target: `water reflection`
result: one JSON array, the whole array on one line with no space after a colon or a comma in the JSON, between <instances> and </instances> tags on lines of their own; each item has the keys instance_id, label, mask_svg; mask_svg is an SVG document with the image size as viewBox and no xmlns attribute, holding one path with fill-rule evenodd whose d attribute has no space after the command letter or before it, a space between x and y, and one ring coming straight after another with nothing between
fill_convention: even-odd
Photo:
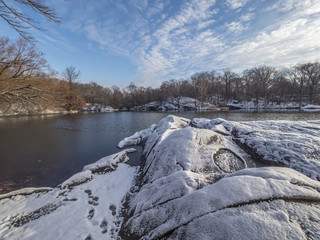
<instances>
[{"instance_id":1,"label":"water reflection","mask_svg":"<svg viewBox=\"0 0 320 240\"><path fill-rule=\"evenodd\" d=\"M75 173L81 171L84 165L94 162L104 156L109 155L118 151L116 147L117 143L125 137L131 135L140 130L150 126L169 114L190 118L198 117L211 118L223 118L228 120L237 121L280 120L309 120L320 119L320 112L314 112L202 112L157 112L147 113L121 112L119 113L107 113L60 115L49 115L37 116L0 118L0 193L6 192L24 187L35 186L49 186L53 187L60 183ZM132 156L131 164L135 165L139 164L139 152Z\"/></svg>"}]
</instances>

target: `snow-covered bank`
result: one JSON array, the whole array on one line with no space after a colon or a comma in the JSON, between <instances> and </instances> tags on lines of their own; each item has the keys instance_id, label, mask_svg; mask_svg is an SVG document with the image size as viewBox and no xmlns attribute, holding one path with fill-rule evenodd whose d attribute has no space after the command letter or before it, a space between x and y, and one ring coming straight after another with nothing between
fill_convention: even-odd
<instances>
[{"instance_id":1,"label":"snow-covered bank","mask_svg":"<svg viewBox=\"0 0 320 240\"><path fill-rule=\"evenodd\" d=\"M0 117L16 116L33 115L43 115L64 114L70 114L84 112L114 112L118 110L106 105L96 104L91 104L87 103L85 108L82 108L82 109L78 111L76 110L72 110L68 111L62 108L56 108L41 110L36 110L31 112L24 109L17 109L10 111L5 111L1 109L0 110Z\"/></svg>"},{"instance_id":2,"label":"snow-covered bank","mask_svg":"<svg viewBox=\"0 0 320 240\"><path fill-rule=\"evenodd\" d=\"M117 146L122 148L134 145L143 145L143 154L144 160L139 170L124 163L128 160L127 153L134 150L129 149L101 159L95 163L88 165L80 172L71 177L57 188L51 189L27 189L5 195L0 195L0 239L128 239L132 240L139 239L320 239L320 121L290 122L283 121L233 122L222 119L211 119L196 118L191 120L172 116L168 116L152 126L122 140Z\"/></svg>"},{"instance_id":3,"label":"snow-covered bank","mask_svg":"<svg viewBox=\"0 0 320 240\"><path fill-rule=\"evenodd\" d=\"M258 103L251 101L237 102L239 101L231 101L227 102L226 106L227 106L231 109L253 110L296 110L309 111L311 110L316 111L320 111L320 105L313 105L304 103L302 106L297 102L278 103L276 102L266 102L262 100L261 99Z\"/></svg>"},{"instance_id":4,"label":"snow-covered bank","mask_svg":"<svg viewBox=\"0 0 320 240\"><path fill-rule=\"evenodd\" d=\"M113 112L117 110L111 107L111 106L99 104L95 103L97 104L86 103L86 107L81 110L86 112L90 111L88 112Z\"/></svg>"},{"instance_id":5,"label":"snow-covered bank","mask_svg":"<svg viewBox=\"0 0 320 240\"><path fill-rule=\"evenodd\" d=\"M127 150L125 150L116 154L103 158L96 163L86 166L83 171L73 176L62 184L59 188L24 189L3 195L0 195L0 239L37 239L41 240L46 239L110 239L117 235L122 221L120 214L122 206L122 200L132 186L132 182L137 170L135 167L131 167L123 162L128 161Z\"/></svg>"},{"instance_id":6,"label":"snow-covered bank","mask_svg":"<svg viewBox=\"0 0 320 240\"><path fill-rule=\"evenodd\" d=\"M129 108L125 107L120 110L124 111L190 111L188 110L197 111L217 111L218 109L216 106L208 102L202 102L193 98L187 97L180 97L178 98L170 98L164 101L160 102L151 102L147 104L145 104L141 106L136 106Z\"/></svg>"},{"instance_id":7,"label":"snow-covered bank","mask_svg":"<svg viewBox=\"0 0 320 240\"><path fill-rule=\"evenodd\" d=\"M76 111L70 111L68 112L63 110L59 110L55 109L56 110L48 110L48 109L43 111L33 112L22 111L8 112L1 111L1 108L0 111L0 117L20 116L24 116L41 115L52 115L68 113L79 113Z\"/></svg>"},{"instance_id":8,"label":"snow-covered bank","mask_svg":"<svg viewBox=\"0 0 320 240\"><path fill-rule=\"evenodd\" d=\"M320 121L299 123L271 122L236 123L223 120L195 119L191 120L169 116L150 128L134 135L121 142L121 147L137 143L145 142L144 153L146 160L141 172L139 185L128 200L127 217L120 232L123 239L289 239L320 239L320 183L308 177L318 179L320 168L320 139L318 135L320 128ZM302 173L289 168L276 167L280 164L295 168ZM268 133L266 126L273 127ZM276 131L276 127L279 133L271 137ZM306 143L308 135L311 139Z\"/></svg>"}]
</instances>

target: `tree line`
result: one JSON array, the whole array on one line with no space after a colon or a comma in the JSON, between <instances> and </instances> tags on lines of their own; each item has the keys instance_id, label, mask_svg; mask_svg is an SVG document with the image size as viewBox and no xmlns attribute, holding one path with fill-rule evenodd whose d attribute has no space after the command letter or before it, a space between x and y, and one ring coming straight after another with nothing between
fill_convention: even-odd
<instances>
[{"instance_id":1,"label":"tree line","mask_svg":"<svg viewBox=\"0 0 320 240\"><path fill-rule=\"evenodd\" d=\"M230 100L245 101L252 101L256 103L260 101L281 103L294 102L301 104L320 104L320 62L298 64L290 68L283 68L279 69L268 66L261 66L248 69L239 74L227 69L221 72L213 71L207 71L193 74L189 79L173 79L163 82L158 88L146 87L139 87L132 83L122 91L118 86L104 87L95 82L85 83L77 82L81 72L72 67L68 67L60 74L50 68L43 55L37 50L33 44L22 38L16 41L12 41L4 36L0 40L0 110L5 113L22 112L41 112L47 109L79 110L85 107L85 103L108 105L118 109L123 107L132 108L152 102L161 103L173 98L178 105L182 97L190 97L197 100L196 105L205 102L210 102L217 105L227 104Z\"/></svg>"},{"instance_id":2,"label":"tree line","mask_svg":"<svg viewBox=\"0 0 320 240\"><path fill-rule=\"evenodd\" d=\"M307 63L298 64L290 68L283 68L279 69L268 66L261 66L248 69L239 74L227 69L221 72L211 71L196 73L188 79L172 79L168 81L164 81L159 88L143 87L139 87L132 83L127 87L121 91L118 87L105 88L94 82L86 84L77 84L78 91L86 102L109 105L115 108L125 107L130 109L139 106L152 102L157 102L160 104L172 98L179 105L180 101L182 97L190 97L197 100L196 104L200 104L204 102L209 102L218 105L225 105L234 99L238 102L251 101L258 105L259 101L263 101L266 103L274 103L279 104L293 102L298 103L300 106L308 104L320 104L320 62Z\"/></svg>"}]
</instances>

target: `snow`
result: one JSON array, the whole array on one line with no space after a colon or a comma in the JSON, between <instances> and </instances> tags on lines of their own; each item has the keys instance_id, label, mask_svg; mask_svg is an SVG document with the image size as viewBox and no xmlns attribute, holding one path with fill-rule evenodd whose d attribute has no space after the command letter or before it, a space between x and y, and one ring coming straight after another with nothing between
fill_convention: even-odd
<instances>
[{"instance_id":1,"label":"snow","mask_svg":"<svg viewBox=\"0 0 320 240\"><path fill-rule=\"evenodd\" d=\"M304 110L313 109L320 109L320 106L318 105L313 105L309 104L301 108Z\"/></svg>"},{"instance_id":2,"label":"snow","mask_svg":"<svg viewBox=\"0 0 320 240\"><path fill-rule=\"evenodd\" d=\"M216 106L208 102L201 102L193 98L187 97L181 97L177 98L169 98L165 101L161 102L151 102L147 104L140 106L132 108L130 108L130 110L147 111L153 110L164 111L171 110L169 111L175 110L173 111L186 110L217 110Z\"/></svg>"},{"instance_id":3,"label":"snow","mask_svg":"<svg viewBox=\"0 0 320 240\"><path fill-rule=\"evenodd\" d=\"M128 146L137 145L141 143L151 134L154 129L156 125L154 123L150 128L143 130L139 132L137 132L133 135L122 140L116 147L123 148L126 146Z\"/></svg>"},{"instance_id":4,"label":"snow","mask_svg":"<svg viewBox=\"0 0 320 240\"><path fill-rule=\"evenodd\" d=\"M191 123L192 126L203 129L209 129L224 135L231 135L234 141L243 146L240 146L258 155L261 161L280 164L296 170L316 180L320 180L320 134L320 121L298 121L294 122L288 121L261 121L239 122L233 122L218 118L212 120L200 118L194 118Z\"/></svg>"},{"instance_id":5,"label":"snow","mask_svg":"<svg viewBox=\"0 0 320 240\"><path fill-rule=\"evenodd\" d=\"M87 181L91 180L92 176L91 171L89 170L85 170L87 171L80 172L74 175L67 180L61 184L61 188L63 189L67 187L72 187L70 186L78 185Z\"/></svg>"},{"instance_id":6,"label":"snow","mask_svg":"<svg viewBox=\"0 0 320 240\"><path fill-rule=\"evenodd\" d=\"M228 107L236 109L248 109L246 110L253 109L269 109L267 110L276 109L300 109L300 104L296 102L276 103L278 102L266 102L263 100L259 100L257 104L256 101L246 101L239 103L241 102L235 101L228 101L227 104Z\"/></svg>"},{"instance_id":7,"label":"snow","mask_svg":"<svg viewBox=\"0 0 320 240\"><path fill-rule=\"evenodd\" d=\"M100 112L113 112L116 110L110 106L106 106L101 104L94 103L96 104L86 103L86 107L81 110L83 111Z\"/></svg>"},{"instance_id":8,"label":"snow","mask_svg":"<svg viewBox=\"0 0 320 240\"><path fill-rule=\"evenodd\" d=\"M14 191L4 194L0 194L0 200L7 198L10 198L19 195L29 195L34 193L47 192L52 190L52 188L44 187L40 187L42 188L25 188Z\"/></svg>"},{"instance_id":9,"label":"snow","mask_svg":"<svg viewBox=\"0 0 320 240\"><path fill-rule=\"evenodd\" d=\"M94 174L88 169L73 176L61 185L61 189L57 188L24 189L0 196L0 239L78 239L109 239L116 238L122 222L121 211L122 211L124 198L132 186L133 180L136 175L137 168L115 161L109 161L116 170L98 174ZM126 155L126 151L121 151L118 155ZM63 187L73 185L71 189ZM93 167L87 167L91 169L97 169ZM101 166L101 161L97 166ZM90 181L89 176L92 177Z\"/></svg>"},{"instance_id":10,"label":"snow","mask_svg":"<svg viewBox=\"0 0 320 240\"><path fill-rule=\"evenodd\" d=\"M128 200L126 212L127 216L120 232L122 239L271 239L290 239L319 238L320 208L318 204L320 200L320 184L314 176L319 173L319 145L318 132L319 122L265 122L243 123L229 122L222 119L199 119L188 120L170 116L159 122L148 136L144 143L144 150L145 164L141 170L140 181ZM298 155L278 154L266 164L249 151L245 152L242 145L237 141L253 141L250 145L251 150L256 149L255 145L262 141L270 142L271 148L259 146L265 153L271 156L274 152L273 147L279 149L285 146L275 145L272 141L284 142L286 135L293 145L286 145L285 151L290 151L309 137L309 141L302 148L309 144L309 152L294 152ZM301 169L295 165L296 161L287 157L303 157L306 153L310 161L300 161ZM277 167L280 163L289 167ZM282 157L288 162L281 162ZM273 132L273 138L268 130ZM294 171L291 167L301 172ZM266 139L269 133L270 137Z\"/></svg>"},{"instance_id":11,"label":"snow","mask_svg":"<svg viewBox=\"0 0 320 240\"><path fill-rule=\"evenodd\" d=\"M114 170L118 163L125 162L129 160L129 158L127 155L127 153L132 153L136 151L136 149L132 148L130 148L117 153L112 155L107 156L103 158L102 158L96 162L88 165L83 168L83 173L89 170L93 172L100 170L103 170L110 169Z\"/></svg>"},{"instance_id":12,"label":"snow","mask_svg":"<svg viewBox=\"0 0 320 240\"><path fill-rule=\"evenodd\" d=\"M237 109L247 109L245 110L254 109L277 110L296 109L300 109L306 111L311 111L311 110L315 111L319 111L320 107L319 105L308 104L302 103L302 105L306 105L301 107L299 102L294 102L279 103L275 102L266 102L263 100L259 100L257 104L255 101L246 101L242 102L234 101L228 101L226 105L230 108Z\"/></svg>"},{"instance_id":13,"label":"snow","mask_svg":"<svg viewBox=\"0 0 320 240\"><path fill-rule=\"evenodd\" d=\"M211 120L203 118L194 118L191 123L191 125L197 128L202 128L209 129L222 134L227 135L231 135L232 127L233 129L233 125L232 123L220 118L213 119Z\"/></svg>"},{"instance_id":14,"label":"snow","mask_svg":"<svg viewBox=\"0 0 320 240\"><path fill-rule=\"evenodd\" d=\"M146 239L154 239L158 237L162 237L167 232L174 230L191 222L195 219L224 210L238 206L253 204L256 202L271 201L274 199L290 199L311 200L320 201L320 193L311 187L320 187L319 183L312 181L306 181L311 185L310 189L303 186L299 186L286 181L270 178L266 179L260 176L241 175L239 176L231 176L223 179L216 183L203 188L181 197L162 204L159 204L132 217L128 223L134 232L138 231L144 234ZM276 227L289 233L297 226L286 224L286 226L282 226L280 221ZM270 228L268 219L260 226L271 232L275 227ZM229 220L228 211L224 211L226 212L220 220L220 225L224 225L224 219ZM249 226L251 234L258 234L254 231L257 227L257 225ZM265 212L264 215L272 220L275 217ZM254 217L259 216L260 210L256 213L251 213ZM266 168L265 171L277 171L277 169ZM259 233L263 240L269 237ZM194 228L193 235L198 232ZM274 219L279 221L279 215ZM170 187L166 191L171 192ZM143 225L147 221L147 226ZM211 230L213 234L215 230ZM300 235L292 235L297 237ZM249 221L253 219L248 218Z\"/></svg>"},{"instance_id":15,"label":"snow","mask_svg":"<svg viewBox=\"0 0 320 240\"><path fill-rule=\"evenodd\" d=\"M273 162L281 164L298 171L316 180L320 180L320 134L320 121L314 121L304 122L298 121L294 122L282 121L261 121L257 122L246 122L238 123L234 122L234 138L239 140L244 145L260 156L261 160L272 163Z\"/></svg>"},{"instance_id":16,"label":"snow","mask_svg":"<svg viewBox=\"0 0 320 240\"><path fill-rule=\"evenodd\" d=\"M0 196L0 239L203 239L320 239L320 121L305 121L301 122L279 121L233 122L222 119L212 119L196 118L191 120L174 116L168 116L157 123L122 140L118 145L119 149L134 145L143 145L143 162L140 168L130 166L125 163L134 149L126 149L101 159L95 163L85 166L82 172L76 174L54 189L27 189Z\"/></svg>"}]
</instances>

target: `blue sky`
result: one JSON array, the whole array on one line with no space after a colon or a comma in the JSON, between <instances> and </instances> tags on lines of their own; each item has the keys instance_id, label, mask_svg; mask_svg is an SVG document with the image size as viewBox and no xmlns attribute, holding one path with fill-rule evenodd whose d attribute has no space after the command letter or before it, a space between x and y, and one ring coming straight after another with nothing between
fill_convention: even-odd
<instances>
[{"instance_id":1,"label":"blue sky","mask_svg":"<svg viewBox=\"0 0 320 240\"><path fill-rule=\"evenodd\" d=\"M32 33L37 41L37 46L45 55L52 68L60 72L67 66L73 65L82 72L81 82L95 81L104 86L116 85L122 88L128 86L131 81L140 86L148 86L157 87L164 81L174 78L179 79L190 77L193 73L201 71L221 70L227 68L239 73L251 67L265 65L280 67L291 66L298 63L320 60L320 0L227 0L223 1L215 0L155 0L151 1L143 0L56 0L47 2L55 8L57 13L62 19L62 24L56 25L42 21L42 26L48 30L43 33L32 29ZM13 38L18 36L0 20L1 35L7 35Z\"/></svg>"}]
</instances>

